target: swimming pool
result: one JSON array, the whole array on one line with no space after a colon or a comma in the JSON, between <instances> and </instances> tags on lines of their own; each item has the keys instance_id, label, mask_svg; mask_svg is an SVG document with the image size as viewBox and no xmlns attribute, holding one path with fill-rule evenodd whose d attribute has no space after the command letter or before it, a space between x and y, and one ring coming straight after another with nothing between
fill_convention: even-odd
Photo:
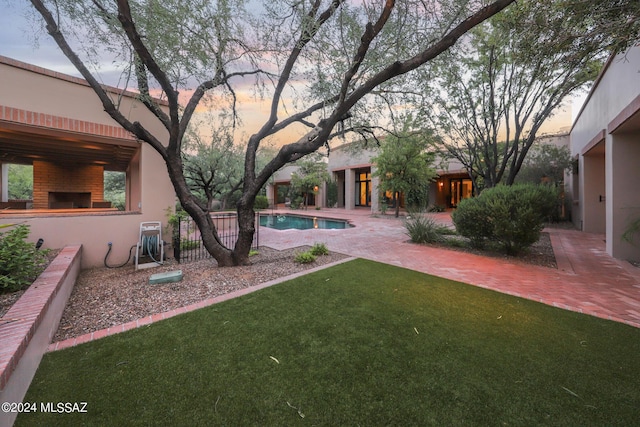
<instances>
[{"instance_id":1,"label":"swimming pool","mask_svg":"<svg viewBox=\"0 0 640 427\"><path fill-rule=\"evenodd\" d=\"M298 229L302 230L318 228L319 229L341 229L350 228L351 226L347 221L338 220L312 217L293 215L260 215L260 225L263 226L280 230L289 229Z\"/></svg>"}]
</instances>

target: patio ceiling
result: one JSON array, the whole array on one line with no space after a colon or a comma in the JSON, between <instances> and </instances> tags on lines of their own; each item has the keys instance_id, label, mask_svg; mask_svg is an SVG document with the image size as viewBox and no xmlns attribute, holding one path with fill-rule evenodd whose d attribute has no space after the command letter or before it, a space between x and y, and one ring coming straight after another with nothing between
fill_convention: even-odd
<instances>
[{"instance_id":1,"label":"patio ceiling","mask_svg":"<svg viewBox=\"0 0 640 427\"><path fill-rule=\"evenodd\" d=\"M58 164L87 164L104 166L105 170L125 171L140 145L138 142L94 137L76 134L59 132L58 134L19 130L2 127L0 131L0 162L23 164L32 164L34 160L47 161Z\"/></svg>"}]
</instances>

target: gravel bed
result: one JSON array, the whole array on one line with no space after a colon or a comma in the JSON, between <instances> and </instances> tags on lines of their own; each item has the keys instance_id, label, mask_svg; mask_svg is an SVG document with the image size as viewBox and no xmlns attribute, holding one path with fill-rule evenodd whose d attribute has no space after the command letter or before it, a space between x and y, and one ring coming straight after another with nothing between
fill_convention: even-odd
<instances>
[{"instance_id":1,"label":"gravel bed","mask_svg":"<svg viewBox=\"0 0 640 427\"><path fill-rule=\"evenodd\" d=\"M557 265L549 234L546 232L542 232L538 241L526 249L516 256L507 255L502 252L488 248L482 249L477 249L467 246L459 247L443 244L433 244L432 246L442 247L444 249L472 253L477 255L500 259L507 262L519 264L534 265L550 268L557 268ZM468 240L457 235L447 237L458 240L463 240L468 242Z\"/></svg>"},{"instance_id":2,"label":"gravel bed","mask_svg":"<svg viewBox=\"0 0 640 427\"><path fill-rule=\"evenodd\" d=\"M280 251L267 247L261 247L258 254L250 258L251 266L217 268L215 261L211 259L179 264L172 260L159 267L135 271L133 266L114 269L100 268L85 270L81 272L65 309L58 329L52 341L55 342L125 323L153 314L167 311L258 284L346 258L343 254L333 252L328 255L317 257L315 262L308 264L299 264L293 261L295 254L310 248L304 247ZM154 285L148 283L151 274L180 269L183 273L183 280L179 282Z\"/></svg>"}]
</instances>

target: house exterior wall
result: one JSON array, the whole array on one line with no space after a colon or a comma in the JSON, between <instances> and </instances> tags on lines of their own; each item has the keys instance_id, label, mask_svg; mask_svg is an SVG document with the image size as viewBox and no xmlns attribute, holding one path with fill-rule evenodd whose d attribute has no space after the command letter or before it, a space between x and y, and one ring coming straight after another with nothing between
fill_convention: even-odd
<instances>
[{"instance_id":1,"label":"house exterior wall","mask_svg":"<svg viewBox=\"0 0 640 427\"><path fill-rule=\"evenodd\" d=\"M578 191L572 190L573 195L578 194L578 198L573 207L580 212L573 217L578 219L584 231L605 233L607 253L618 258L640 260L640 248L629 244L621 238L631 219L640 214L640 189L636 186L640 176L638 165L640 161L640 124L639 112L640 82L637 75L640 70L640 47L635 47L626 52L610 59L596 81L571 130L571 153L579 162L577 183Z\"/></svg>"},{"instance_id":2,"label":"house exterior wall","mask_svg":"<svg viewBox=\"0 0 640 427\"><path fill-rule=\"evenodd\" d=\"M129 184L126 189L130 212L102 213L54 213L32 214L27 211L15 216L2 214L0 223L13 223L25 221L31 228L30 240L35 241L43 237L45 248L60 248L64 246L81 244L83 248L82 268L102 266L108 248L107 242L113 243L109 261L112 265L122 263L128 256L130 247L138 241L140 223L147 221L160 221L166 226L166 210L175 206L175 193L162 158L154 149L146 144L139 143L140 147L127 172ZM45 129L59 136L69 134L75 137L99 137L103 140L131 144L134 139L127 133L107 114L95 93L83 80L46 70L0 56L0 126L5 121L29 128ZM168 132L155 116L131 93L124 93L115 89L110 92L111 97L120 102L120 110L130 120L140 122L155 135L159 135L161 140L168 141ZM164 241L170 241L170 237L163 234Z\"/></svg>"},{"instance_id":3,"label":"house exterior wall","mask_svg":"<svg viewBox=\"0 0 640 427\"><path fill-rule=\"evenodd\" d=\"M2 76L0 105L8 105L19 109L95 123L119 126L106 112L99 99L84 80L75 77L43 69L6 58L0 61L0 72ZM109 94L114 102L121 101L120 111L129 118L136 117L151 117L142 103L136 100L131 96L123 96L115 91L110 91Z\"/></svg>"},{"instance_id":4,"label":"house exterior wall","mask_svg":"<svg viewBox=\"0 0 640 427\"><path fill-rule=\"evenodd\" d=\"M606 223L606 236L614 236L606 241L607 252L618 258L640 261L640 235L635 235L634 245L622 237L632 221L640 219L640 190L638 186L640 179L640 131L634 133L612 134L612 142L605 156L607 162L606 166L611 168L611 178L607 185L607 202L607 217L612 219Z\"/></svg>"},{"instance_id":5,"label":"house exterior wall","mask_svg":"<svg viewBox=\"0 0 640 427\"><path fill-rule=\"evenodd\" d=\"M379 199L378 195L379 179L373 176L376 170L375 164L372 164L372 159L378 155L378 151L377 146L361 147L354 144L346 144L330 150L328 166L329 171L338 184L338 206L348 210L356 208L356 170L369 168L372 176L370 190L371 194L370 207L372 212L379 212Z\"/></svg>"},{"instance_id":6,"label":"house exterior wall","mask_svg":"<svg viewBox=\"0 0 640 427\"><path fill-rule=\"evenodd\" d=\"M346 144L332 149L329 155L329 160L328 167L330 171L334 171L348 169L352 169L371 166L371 159L379 154L377 147L365 147L359 148L352 144Z\"/></svg>"}]
</instances>

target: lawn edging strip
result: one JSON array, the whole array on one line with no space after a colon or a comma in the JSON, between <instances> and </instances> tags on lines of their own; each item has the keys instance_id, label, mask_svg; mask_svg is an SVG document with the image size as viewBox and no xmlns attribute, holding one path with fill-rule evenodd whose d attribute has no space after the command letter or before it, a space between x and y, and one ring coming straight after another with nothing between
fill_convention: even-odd
<instances>
[{"instance_id":1,"label":"lawn edging strip","mask_svg":"<svg viewBox=\"0 0 640 427\"><path fill-rule=\"evenodd\" d=\"M272 280L253 286L203 300L189 305L164 312L150 315L130 322L89 333L76 337L53 343L48 346L46 352L52 352L75 346L84 343L148 325L158 321L166 319L235 298L287 281L318 271L357 259L354 257L350 257L335 262L316 267L280 278Z\"/></svg>"},{"instance_id":2,"label":"lawn edging strip","mask_svg":"<svg viewBox=\"0 0 640 427\"><path fill-rule=\"evenodd\" d=\"M0 340L2 344L0 351L0 402L21 402L24 397L50 341L57 328L63 312L80 270L82 245L64 247L45 270L0 320ZM1 411L0 416L0 425L11 425L18 413Z\"/></svg>"}]
</instances>

